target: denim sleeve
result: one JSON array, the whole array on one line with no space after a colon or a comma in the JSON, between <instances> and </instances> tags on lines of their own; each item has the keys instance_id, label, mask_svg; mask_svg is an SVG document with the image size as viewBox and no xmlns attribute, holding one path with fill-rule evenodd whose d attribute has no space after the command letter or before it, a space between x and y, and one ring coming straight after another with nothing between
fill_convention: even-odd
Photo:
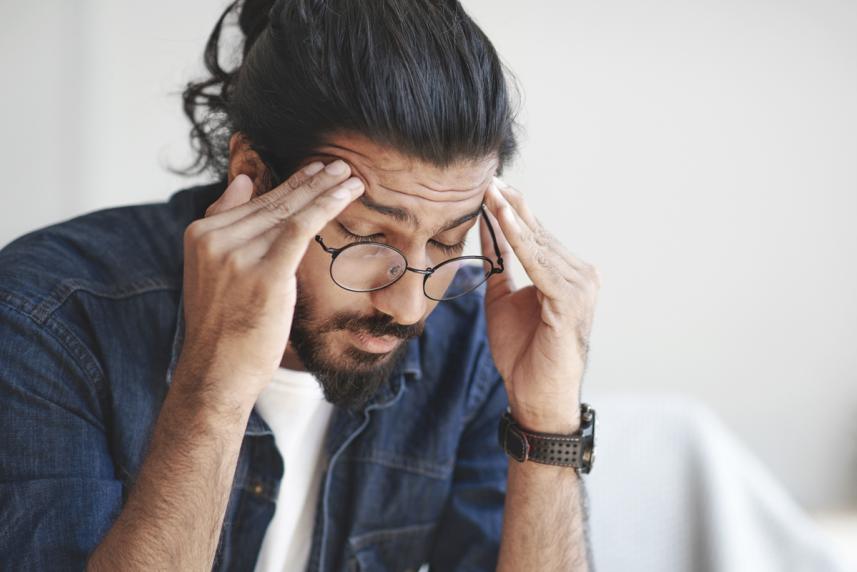
<instances>
[{"instance_id":1,"label":"denim sleeve","mask_svg":"<svg viewBox=\"0 0 857 572\"><path fill-rule=\"evenodd\" d=\"M97 545L120 511L122 502L122 483L116 479L106 436L97 383L101 382L95 361L73 334L52 318L37 321L26 313L0 302L0 493L0 568L7 570L82 570L89 554Z\"/></svg>"},{"instance_id":2,"label":"denim sleeve","mask_svg":"<svg viewBox=\"0 0 857 572\"><path fill-rule=\"evenodd\" d=\"M458 572L495 570L498 558L507 480L508 459L497 441L499 419L506 409L508 401L503 382L486 351L486 358L481 368L482 401L467 421L459 443L451 493L440 522L429 564L432 571L454 570Z\"/></svg>"}]
</instances>

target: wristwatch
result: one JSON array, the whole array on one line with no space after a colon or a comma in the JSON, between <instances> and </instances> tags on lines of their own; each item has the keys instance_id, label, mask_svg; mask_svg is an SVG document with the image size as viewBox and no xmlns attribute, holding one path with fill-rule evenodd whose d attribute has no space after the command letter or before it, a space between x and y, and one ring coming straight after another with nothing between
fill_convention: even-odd
<instances>
[{"instance_id":1,"label":"wristwatch","mask_svg":"<svg viewBox=\"0 0 857 572\"><path fill-rule=\"evenodd\" d=\"M595 410L584 402L581 406L581 423L579 431L569 435L532 432L522 428L513 418L509 406L500 421L498 435L499 443L508 456L522 463L528 460L544 464L572 467L584 473L590 473L595 457L595 435L596 419Z\"/></svg>"}]
</instances>

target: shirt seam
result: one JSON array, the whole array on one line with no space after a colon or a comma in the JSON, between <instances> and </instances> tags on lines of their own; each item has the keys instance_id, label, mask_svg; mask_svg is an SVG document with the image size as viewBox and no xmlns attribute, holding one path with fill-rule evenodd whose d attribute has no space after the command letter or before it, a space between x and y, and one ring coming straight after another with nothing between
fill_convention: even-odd
<instances>
[{"instance_id":1,"label":"shirt seam","mask_svg":"<svg viewBox=\"0 0 857 572\"><path fill-rule=\"evenodd\" d=\"M4 289L0 289L0 304L32 321L43 331L47 333L71 356L74 363L93 382L97 395L103 408L103 400L107 393L106 377L96 358L90 349L56 316L57 312L73 294L83 292L100 298L115 299L127 298L156 291L177 291L176 286L171 281L155 278L145 278L130 283L120 288L107 291L93 286L90 282L77 279L65 279L44 301L35 305L19 295Z\"/></svg>"},{"instance_id":2,"label":"shirt seam","mask_svg":"<svg viewBox=\"0 0 857 572\"><path fill-rule=\"evenodd\" d=\"M118 288L106 289L90 281L73 278L63 280L50 294L46 299L34 308L33 315L39 321L45 320L63 306L68 299L74 294L82 291L97 297L109 299L122 299L154 291L173 290L178 290L178 284L168 279L147 277L126 284Z\"/></svg>"},{"instance_id":3,"label":"shirt seam","mask_svg":"<svg viewBox=\"0 0 857 572\"><path fill-rule=\"evenodd\" d=\"M55 341L62 350L68 354L75 367L84 374L85 378L92 381L100 408L104 409L104 374L94 357L78 338L55 318L49 318L40 322L27 312L8 303L7 292L0 291L5 296L0 298L0 305L34 323L40 331ZM83 365L80 360L91 360L91 364ZM100 423L100 429L105 430L104 424Z\"/></svg>"}]
</instances>

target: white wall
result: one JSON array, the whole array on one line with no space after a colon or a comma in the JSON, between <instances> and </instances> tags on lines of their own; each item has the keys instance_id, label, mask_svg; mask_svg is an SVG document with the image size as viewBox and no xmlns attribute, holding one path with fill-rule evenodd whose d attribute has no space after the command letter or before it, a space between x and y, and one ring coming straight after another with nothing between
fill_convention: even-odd
<instances>
[{"instance_id":1,"label":"white wall","mask_svg":"<svg viewBox=\"0 0 857 572\"><path fill-rule=\"evenodd\" d=\"M536 212L573 252L600 267L604 279L594 331L587 385L591 390L678 391L698 397L712 405L808 509L857 506L857 229L857 3L831 0L765 2L665 1L575 2L472 0L465 3L521 80L525 93L523 120L527 129L519 162L505 178L526 192ZM186 130L177 95L184 81L198 72L202 46L223 2L153 0L144 5L103 0L5 0L0 6L0 55L4 71L0 163L3 179L0 244L29 229L103 206L162 199L187 182L163 171L164 160L186 158Z\"/></svg>"}]
</instances>

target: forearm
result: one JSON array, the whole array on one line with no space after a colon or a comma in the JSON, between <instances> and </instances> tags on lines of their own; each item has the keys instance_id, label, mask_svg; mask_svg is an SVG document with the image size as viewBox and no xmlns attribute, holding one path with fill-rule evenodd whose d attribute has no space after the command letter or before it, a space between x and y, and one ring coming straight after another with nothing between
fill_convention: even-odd
<instances>
[{"instance_id":1,"label":"forearm","mask_svg":"<svg viewBox=\"0 0 857 572\"><path fill-rule=\"evenodd\" d=\"M510 458L498 568L502 572L524 570L590 572L591 556L587 541L586 496L582 479L574 468L544 464L529 460L522 463ZM523 408L513 407L513 411L517 411L525 427L538 427L543 433L572 434L580 429L580 419L554 417L542 418L534 416Z\"/></svg>"},{"instance_id":2,"label":"forearm","mask_svg":"<svg viewBox=\"0 0 857 572\"><path fill-rule=\"evenodd\" d=\"M204 399L200 392L185 387L177 376L165 400L154 429L148 453L127 502L113 526L89 559L87 570L211 570L231 489L240 448L251 407L215 407Z\"/></svg>"},{"instance_id":3,"label":"forearm","mask_svg":"<svg viewBox=\"0 0 857 572\"><path fill-rule=\"evenodd\" d=\"M576 471L570 468L543 464L529 461L521 463L510 459L498 569L500 571L537 570L548 572L557 571L585 572L589 570L585 525L586 521L583 483Z\"/></svg>"}]
</instances>

